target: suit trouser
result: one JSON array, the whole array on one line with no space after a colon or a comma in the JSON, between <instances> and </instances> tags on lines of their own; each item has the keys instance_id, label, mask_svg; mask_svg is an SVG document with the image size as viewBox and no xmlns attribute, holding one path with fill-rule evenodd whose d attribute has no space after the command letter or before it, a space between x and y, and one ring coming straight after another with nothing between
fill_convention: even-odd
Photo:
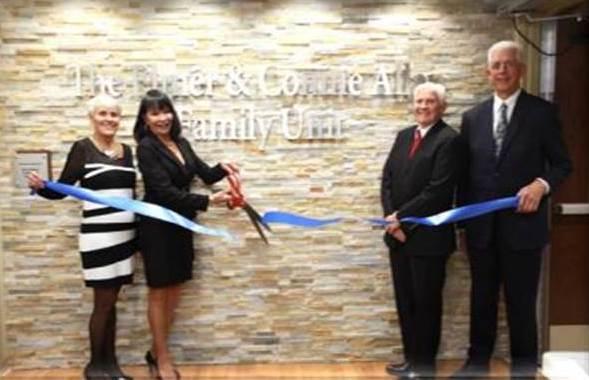
<instances>
[{"instance_id":1,"label":"suit trouser","mask_svg":"<svg viewBox=\"0 0 589 380\"><path fill-rule=\"evenodd\" d=\"M536 308L537 295L541 264L541 249L515 251L503 248L494 248L486 249L468 249L471 274L471 295L469 360L474 363L488 363L493 353L496 338L498 305L500 286L503 285L509 331L512 365L535 367L537 362L538 346Z\"/></svg>"},{"instance_id":2,"label":"suit trouser","mask_svg":"<svg viewBox=\"0 0 589 380\"><path fill-rule=\"evenodd\" d=\"M403 254L390 250L390 255L396 304L401 330L405 359L417 367L435 368L435 362L440 340L442 305L442 292L445 279L447 254L436 256L417 256Z\"/></svg>"}]
</instances>

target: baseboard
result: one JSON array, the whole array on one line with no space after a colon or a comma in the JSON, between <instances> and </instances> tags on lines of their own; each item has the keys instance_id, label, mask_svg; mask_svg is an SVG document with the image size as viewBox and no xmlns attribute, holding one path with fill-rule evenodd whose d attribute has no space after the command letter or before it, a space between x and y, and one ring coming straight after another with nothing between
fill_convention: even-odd
<instances>
[{"instance_id":1,"label":"baseboard","mask_svg":"<svg viewBox=\"0 0 589 380\"><path fill-rule=\"evenodd\" d=\"M550 338L549 351L585 351L589 352L589 325L551 325L549 329Z\"/></svg>"}]
</instances>

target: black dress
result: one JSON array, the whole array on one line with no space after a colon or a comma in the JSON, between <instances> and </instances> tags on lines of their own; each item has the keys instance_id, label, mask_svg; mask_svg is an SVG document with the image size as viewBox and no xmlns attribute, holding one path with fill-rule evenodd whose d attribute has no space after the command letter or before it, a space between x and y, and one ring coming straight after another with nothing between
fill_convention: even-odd
<instances>
[{"instance_id":1,"label":"black dress","mask_svg":"<svg viewBox=\"0 0 589 380\"><path fill-rule=\"evenodd\" d=\"M190 193L190 185L195 176L199 176L206 184L212 184L224 178L227 174L220 164L210 167L195 154L187 140L181 138L177 143L185 163L183 164L155 137L148 135L141 140L137 149L138 166L142 174L145 187L144 201L166 207L190 219L195 218L197 211L206 211L208 207L208 196ZM143 258L147 284L151 287L164 287L182 283L192 278L194 253L193 236L192 232L176 225L141 215L139 222L139 245Z\"/></svg>"},{"instance_id":2,"label":"black dress","mask_svg":"<svg viewBox=\"0 0 589 380\"><path fill-rule=\"evenodd\" d=\"M79 247L85 284L89 287L114 287L132 282L134 266L133 255L136 250L136 231L135 214L90 202L84 200L81 227L79 237ZM88 137L74 143L71 148L64 168L58 182L73 184L79 181L81 186L92 190L103 195L117 196L133 198L136 176L130 147L123 144L123 155L121 159L109 157L99 150ZM38 194L49 199L61 199L66 196L45 188L39 190Z\"/></svg>"}]
</instances>

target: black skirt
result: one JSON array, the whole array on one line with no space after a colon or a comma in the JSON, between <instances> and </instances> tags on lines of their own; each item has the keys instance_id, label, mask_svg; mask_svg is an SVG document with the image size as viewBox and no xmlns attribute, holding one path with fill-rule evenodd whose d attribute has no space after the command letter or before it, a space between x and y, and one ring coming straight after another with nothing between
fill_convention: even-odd
<instances>
[{"instance_id":1,"label":"black skirt","mask_svg":"<svg viewBox=\"0 0 589 380\"><path fill-rule=\"evenodd\" d=\"M192 279L194 255L193 235L191 231L170 223L147 217L141 215L138 226L139 246L143 258L146 281L148 286L156 288L177 285Z\"/></svg>"}]
</instances>

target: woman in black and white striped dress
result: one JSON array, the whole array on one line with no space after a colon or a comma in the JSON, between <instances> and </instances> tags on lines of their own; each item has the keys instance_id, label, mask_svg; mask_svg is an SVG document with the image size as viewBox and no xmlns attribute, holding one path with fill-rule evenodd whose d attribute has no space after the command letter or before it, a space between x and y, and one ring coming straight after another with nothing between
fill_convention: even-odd
<instances>
[{"instance_id":1,"label":"woman in black and white striped dress","mask_svg":"<svg viewBox=\"0 0 589 380\"><path fill-rule=\"evenodd\" d=\"M124 375L117 362L115 351L116 313L116 302L122 285L131 283L133 278L133 256L136 250L135 214L128 212L85 201L83 205L83 216L79 238L79 247L85 284L94 289L94 307L90 318L89 331L91 354L90 361L83 372L87 379L132 379ZM64 168L59 179L62 183L72 184L79 182L82 187L90 189L104 195L133 198L136 178L133 162L132 152L129 146L116 141L115 137L121 118L121 110L115 99L105 95L99 95L89 102L89 116L93 129L93 134L89 137L76 141L71 148ZM46 199L61 199L65 196L45 188L42 180L37 173L30 173L28 177L29 186Z\"/></svg>"}]
</instances>

